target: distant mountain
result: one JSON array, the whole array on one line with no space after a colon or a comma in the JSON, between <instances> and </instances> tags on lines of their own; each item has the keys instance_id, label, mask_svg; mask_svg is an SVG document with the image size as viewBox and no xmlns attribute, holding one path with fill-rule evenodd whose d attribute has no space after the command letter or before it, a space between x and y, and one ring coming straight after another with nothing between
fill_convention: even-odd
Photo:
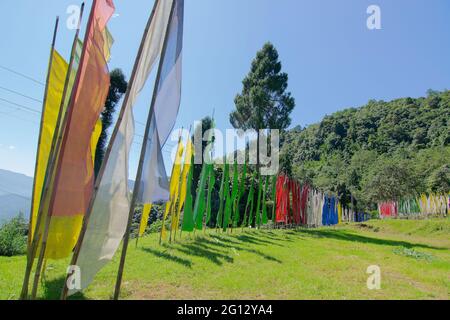
<instances>
[{"instance_id":1,"label":"distant mountain","mask_svg":"<svg viewBox=\"0 0 450 320\"><path fill-rule=\"evenodd\" d=\"M134 181L132 180L128 180L128 187L131 193L133 191L134 185Z\"/></svg>"},{"instance_id":2,"label":"distant mountain","mask_svg":"<svg viewBox=\"0 0 450 320\"><path fill-rule=\"evenodd\" d=\"M6 170L0 169L0 223L13 217L17 216L20 212L23 213L25 218L28 219L31 205L31 198L33 182L33 178L25 175ZM130 192L132 192L134 185L134 181L129 180L128 185Z\"/></svg>"},{"instance_id":3,"label":"distant mountain","mask_svg":"<svg viewBox=\"0 0 450 320\"><path fill-rule=\"evenodd\" d=\"M17 216L21 212L23 213L25 218L28 218L30 207L32 188L33 182L33 178L25 175L1 169L0 170L0 222L10 219L12 217Z\"/></svg>"},{"instance_id":4,"label":"distant mountain","mask_svg":"<svg viewBox=\"0 0 450 320\"><path fill-rule=\"evenodd\" d=\"M2 195L0 198L0 224L5 221L17 216L20 213L22 213L24 218L28 221L29 214L31 207L31 198L26 198L14 195Z\"/></svg>"}]
</instances>

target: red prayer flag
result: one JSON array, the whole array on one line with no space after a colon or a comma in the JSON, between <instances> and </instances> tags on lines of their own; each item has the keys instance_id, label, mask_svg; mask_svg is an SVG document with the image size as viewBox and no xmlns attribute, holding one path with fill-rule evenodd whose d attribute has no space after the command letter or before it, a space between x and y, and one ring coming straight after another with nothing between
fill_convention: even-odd
<instances>
[{"instance_id":1,"label":"red prayer flag","mask_svg":"<svg viewBox=\"0 0 450 320\"><path fill-rule=\"evenodd\" d=\"M71 104L68 110L67 121L61 146L59 152L55 178L49 211L51 216L62 217L84 216L93 191L94 171L92 160L91 141L91 136L98 118L106 100L110 83L109 72L107 66L103 32L115 9L112 0L94 0L89 23L85 38L85 45L82 53L76 82L73 90Z\"/></svg>"}]
</instances>

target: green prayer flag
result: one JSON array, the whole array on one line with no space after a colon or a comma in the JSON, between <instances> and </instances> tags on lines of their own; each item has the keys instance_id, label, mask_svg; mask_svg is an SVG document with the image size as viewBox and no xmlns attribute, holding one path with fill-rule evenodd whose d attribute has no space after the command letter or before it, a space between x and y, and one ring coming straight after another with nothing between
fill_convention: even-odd
<instances>
[{"instance_id":1,"label":"green prayer flag","mask_svg":"<svg viewBox=\"0 0 450 320\"><path fill-rule=\"evenodd\" d=\"M229 222L231 215L231 200L230 193L229 172L229 164L225 163L225 169L226 173L224 184L224 190L225 206L223 216L223 222L222 227L224 232L228 228Z\"/></svg>"},{"instance_id":2,"label":"green prayer flag","mask_svg":"<svg viewBox=\"0 0 450 320\"><path fill-rule=\"evenodd\" d=\"M192 188L193 176L193 172L194 166L191 166L189 171L187 187L186 192L186 197L184 207L183 222L182 227L182 231L191 232L194 230L194 220L192 208L193 204L193 199L191 190ZM193 162L193 158L192 156L192 160Z\"/></svg>"},{"instance_id":3,"label":"green prayer flag","mask_svg":"<svg viewBox=\"0 0 450 320\"><path fill-rule=\"evenodd\" d=\"M240 202L243 195L245 191L245 184L247 168L247 162L245 162L244 165L240 183L239 186L239 190L237 198L235 204L235 209L234 207L235 213L238 218L236 221L236 227L239 222L239 219L241 215L240 212ZM243 221L244 223L245 221L245 217Z\"/></svg>"},{"instance_id":4,"label":"green prayer flag","mask_svg":"<svg viewBox=\"0 0 450 320\"><path fill-rule=\"evenodd\" d=\"M256 214L256 218L255 222L258 227L262 226L261 225L261 211L260 213L261 205L262 189L262 178L260 174L258 174L258 194L257 201Z\"/></svg>"},{"instance_id":5,"label":"green prayer flag","mask_svg":"<svg viewBox=\"0 0 450 320\"><path fill-rule=\"evenodd\" d=\"M203 230L203 221L204 215L206 208L205 195L206 197L206 186L209 179L209 172L208 168L213 164L208 164L204 161L201 172L194 208L194 214L195 228L199 230ZM209 135L207 140L210 145L213 141L213 130L209 130ZM213 129L215 125L213 119L211 129Z\"/></svg>"},{"instance_id":6,"label":"green prayer flag","mask_svg":"<svg viewBox=\"0 0 450 320\"><path fill-rule=\"evenodd\" d=\"M207 204L207 208L206 213L207 214L206 219L206 223L207 225L210 221L211 217L212 197L212 193L214 189L215 183L215 178L214 165L209 163L208 167L209 175L208 173L209 178L208 185Z\"/></svg>"},{"instance_id":7,"label":"green prayer flag","mask_svg":"<svg viewBox=\"0 0 450 320\"><path fill-rule=\"evenodd\" d=\"M203 164L198 186L194 208L194 215L195 227L198 231L203 229L203 219L205 207L205 188L207 180L207 166Z\"/></svg>"},{"instance_id":8,"label":"green prayer flag","mask_svg":"<svg viewBox=\"0 0 450 320\"><path fill-rule=\"evenodd\" d=\"M251 226L253 221L253 217L254 197L254 180L255 174L253 174L250 180L250 188L247 200L243 224L247 223L248 226ZM247 222L247 218L248 216L248 220Z\"/></svg>"},{"instance_id":9,"label":"green prayer flag","mask_svg":"<svg viewBox=\"0 0 450 320\"><path fill-rule=\"evenodd\" d=\"M236 203L238 198L240 185L239 184L239 175L237 162L235 159L234 168L233 179L233 183L231 195L231 201L233 212L232 221L233 227L237 227L238 222L240 217L239 217Z\"/></svg>"},{"instance_id":10,"label":"green prayer flag","mask_svg":"<svg viewBox=\"0 0 450 320\"><path fill-rule=\"evenodd\" d=\"M222 174L222 178L219 193L219 211L217 216L216 227L221 228L222 228L223 222L224 201L225 187L225 181L227 181L227 174L226 165L225 163Z\"/></svg>"}]
</instances>

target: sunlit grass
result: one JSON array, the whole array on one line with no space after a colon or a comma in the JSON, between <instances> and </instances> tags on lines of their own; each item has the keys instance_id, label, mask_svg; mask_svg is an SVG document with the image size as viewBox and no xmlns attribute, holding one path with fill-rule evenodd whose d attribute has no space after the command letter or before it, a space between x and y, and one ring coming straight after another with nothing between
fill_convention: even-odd
<instances>
[{"instance_id":1,"label":"sunlit grass","mask_svg":"<svg viewBox=\"0 0 450 320\"><path fill-rule=\"evenodd\" d=\"M215 231L199 232L194 236L185 234L175 242L158 245L159 235L154 234L140 240L137 248L132 240L129 248L122 289L122 299L448 299L450 290L450 228L449 219L427 221L401 221L395 220L373 221L363 224L344 225L332 228L285 230L236 230L232 233L219 233ZM0 258L0 299L18 299L25 265L25 256L10 258ZM93 284L78 298L91 299L109 299L112 295L118 264L118 254L115 259L99 274ZM39 298L58 299L68 261L49 262L39 293ZM366 271L369 265L380 265L382 279L381 290L368 290L366 284L368 275Z\"/></svg>"}]
</instances>

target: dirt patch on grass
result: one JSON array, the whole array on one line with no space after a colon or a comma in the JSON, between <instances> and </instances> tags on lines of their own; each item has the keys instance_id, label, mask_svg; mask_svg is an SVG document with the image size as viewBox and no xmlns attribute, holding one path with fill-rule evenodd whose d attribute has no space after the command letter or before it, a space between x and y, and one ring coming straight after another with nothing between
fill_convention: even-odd
<instances>
[{"instance_id":1,"label":"dirt patch on grass","mask_svg":"<svg viewBox=\"0 0 450 320\"><path fill-rule=\"evenodd\" d=\"M363 230L366 230L374 232L379 232L380 230L380 228L379 227L375 227L375 226L363 223L359 223L361 224L357 224L356 227Z\"/></svg>"}]
</instances>

